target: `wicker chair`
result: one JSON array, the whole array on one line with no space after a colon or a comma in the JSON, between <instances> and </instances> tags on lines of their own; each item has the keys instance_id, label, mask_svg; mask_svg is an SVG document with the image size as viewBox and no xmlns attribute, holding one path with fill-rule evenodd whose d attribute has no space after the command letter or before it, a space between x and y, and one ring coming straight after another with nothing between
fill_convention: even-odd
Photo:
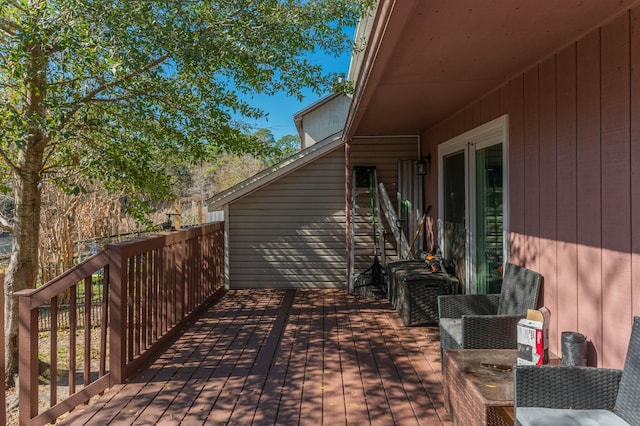
<instances>
[{"instance_id":1,"label":"wicker chair","mask_svg":"<svg viewBox=\"0 0 640 426\"><path fill-rule=\"evenodd\" d=\"M517 349L517 322L526 315L528 309L534 309L538 307L538 297L542 283L542 276L534 271L507 262L504 269L502 288L500 294L473 295L460 295L438 296L438 303L441 349L441 357L445 350L454 349Z\"/></svg>"},{"instance_id":2,"label":"wicker chair","mask_svg":"<svg viewBox=\"0 0 640 426\"><path fill-rule=\"evenodd\" d=\"M623 370L588 367L552 366L518 366L514 368L515 391L514 400L516 419L515 424L523 426L567 424L574 425L640 425L640 317L635 317L629 345Z\"/></svg>"}]
</instances>

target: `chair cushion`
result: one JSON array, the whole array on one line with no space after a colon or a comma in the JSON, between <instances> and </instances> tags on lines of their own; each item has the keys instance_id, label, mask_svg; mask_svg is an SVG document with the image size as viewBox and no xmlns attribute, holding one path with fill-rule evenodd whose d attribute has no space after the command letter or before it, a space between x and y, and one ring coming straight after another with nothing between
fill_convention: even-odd
<instances>
[{"instance_id":1,"label":"chair cushion","mask_svg":"<svg viewBox=\"0 0 640 426\"><path fill-rule=\"evenodd\" d=\"M439 323L440 329L448 334L451 339L455 341L460 348L462 345L462 320L458 318L440 318ZM448 349L453 349L451 348L445 348Z\"/></svg>"},{"instance_id":2,"label":"chair cushion","mask_svg":"<svg viewBox=\"0 0 640 426\"><path fill-rule=\"evenodd\" d=\"M629 424L611 411L599 409L587 410L557 409L534 407L519 407L516 411L516 424L524 426L547 426L551 425L564 426L598 426L602 425L613 426L629 426Z\"/></svg>"}]
</instances>

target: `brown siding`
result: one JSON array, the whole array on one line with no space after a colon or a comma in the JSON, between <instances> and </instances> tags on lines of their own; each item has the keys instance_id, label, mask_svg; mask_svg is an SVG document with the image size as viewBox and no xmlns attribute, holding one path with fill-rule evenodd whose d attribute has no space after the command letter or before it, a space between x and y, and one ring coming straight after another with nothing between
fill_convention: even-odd
<instances>
[{"instance_id":1,"label":"brown siding","mask_svg":"<svg viewBox=\"0 0 640 426\"><path fill-rule=\"evenodd\" d=\"M539 259L540 213L540 183L539 158L540 154L539 121L539 87L538 66L524 73L524 180L523 184L524 190L524 218L525 250L520 251L523 264L534 270L539 270L540 263Z\"/></svg>"},{"instance_id":2,"label":"brown siding","mask_svg":"<svg viewBox=\"0 0 640 426\"><path fill-rule=\"evenodd\" d=\"M513 248L518 247L518 250L512 250L511 259L514 263L525 265L527 253L522 249L526 246L522 237L525 235L525 214L524 210L525 200L524 163L524 80L522 75L510 82L510 94L511 92L509 115L509 140L508 144L509 156L509 196L510 202L509 211L511 235L509 244Z\"/></svg>"},{"instance_id":3,"label":"brown siding","mask_svg":"<svg viewBox=\"0 0 640 426\"><path fill-rule=\"evenodd\" d=\"M558 245L557 272L557 287L558 309L552 313L554 319L550 325L551 329L557 329L556 340L550 340L551 350L558 354L560 333L566 330L577 330L578 326L577 300L578 288L577 231L576 160L577 143L576 128L576 100L577 94L576 71L576 47L574 44L557 55L557 137L556 151L557 155L557 210L558 224L556 240ZM545 276L545 297L549 293L547 277L553 274L542 265L541 271Z\"/></svg>"},{"instance_id":4,"label":"brown siding","mask_svg":"<svg viewBox=\"0 0 640 426\"><path fill-rule=\"evenodd\" d=\"M577 137L576 165L577 205L578 276L577 299L578 310L577 325L584 334L589 336L596 354L602 354L602 327L599 314L601 299L601 203L600 136L600 44L599 33L595 32L577 43L577 72L576 79L577 95L576 99Z\"/></svg>"},{"instance_id":5,"label":"brown siding","mask_svg":"<svg viewBox=\"0 0 640 426\"><path fill-rule=\"evenodd\" d=\"M631 176L631 218L632 224L636 224L640 223L640 79L636 75L631 81L631 97L630 101L631 109L630 115L631 123L631 148L630 152ZM640 290L636 283L640 283L640 226L632 226L632 284L632 311L636 314L640 312ZM635 9L631 15L631 69L640 71L640 9Z\"/></svg>"},{"instance_id":6,"label":"brown siding","mask_svg":"<svg viewBox=\"0 0 640 426\"><path fill-rule=\"evenodd\" d=\"M557 171L556 134L557 128L556 83L556 58L552 58L541 64L539 71L539 90L540 94L539 115L540 156L539 160L540 176L540 201L539 205L540 217L540 256L539 265L545 265L550 274L545 278L544 297L546 304L552 312L557 312L558 306L557 282L558 264L558 245L555 239L557 234ZM550 340L555 342L558 338L558 331L556 326L550 330Z\"/></svg>"},{"instance_id":7,"label":"brown siding","mask_svg":"<svg viewBox=\"0 0 640 426\"><path fill-rule=\"evenodd\" d=\"M603 348L607 349L602 351L604 365L623 365L628 343L618 336L628 336L631 331L632 306L631 301L632 288L631 283L631 232L632 228L630 194L630 101L630 65L629 61L630 49L629 15L625 15L602 28L601 44L602 54L601 104L602 150L602 260L602 286Z\"/></svg>"},{"instance_id":8,"label":"brown siding","mask_svg":"<svg viewBox=\"0 0 640 426\"><path fill-rule=\"evenodd\" d=\"M500 107L500 92L495 92L484 98L481 102L481 115L480 124L484 123L499 115Z\"/></svg>"},{"instance_id":9,"label":"brown siding","mask_svg":"<svg viewBox=\"0 0 640 426\"><path fill-rule=\"evenodd\" d=\"M504 86L431 128L424 135L426 142L422 152L435 152L437 144L506 113L509 117L509 178L510 260L538 270L544 275L544 303L551 308L551 351L560 354L560 336L562 331L581 331L592 342L590 359L600 366L622 367L633 315L640 315L640 227L632 225L640 220L640 73L631 74L632 68L640 69L640 43L637 38L640 9L636 9L593 32L539 64L516 76ZM436 172L426 180L427 188L434 188L438 178ZM435 192L427 193L427 203L435 204Z\"/></svg>"}]
</instances>

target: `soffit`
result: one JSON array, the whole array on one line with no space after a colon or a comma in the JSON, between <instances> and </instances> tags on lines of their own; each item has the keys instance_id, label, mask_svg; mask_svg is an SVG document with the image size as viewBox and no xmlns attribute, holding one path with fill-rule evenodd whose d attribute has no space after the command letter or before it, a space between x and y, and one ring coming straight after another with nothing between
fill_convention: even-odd
<instances>
[{"instance_id":1,"label":"soffit","mask_svg":"<svg viewBox=\"0 0 640 426\"><path fill-rule=\"evenodd\" d=\"M347 137L357 135L417 134L504 83L516 74L532 66L631 7L638 0L494 0L488 1L466 0L381 0L370 40L356 85L355 102L347 126Z\"/></svg>"}]
</instances>

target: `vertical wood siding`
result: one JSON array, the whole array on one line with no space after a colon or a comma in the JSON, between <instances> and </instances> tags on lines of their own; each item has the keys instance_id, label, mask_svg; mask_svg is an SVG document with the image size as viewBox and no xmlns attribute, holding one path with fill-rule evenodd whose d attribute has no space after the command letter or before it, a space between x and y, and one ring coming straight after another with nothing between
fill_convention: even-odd
<instances>
[{"instance_id":1,"label":"vertical wood siding","mask_svg":"<svg viewBox=\"0 0 640 426\"><path fill-rule=\"evenodd\" d=\"M343 288L346 282L346 247L344 235L346 224L344 204L345 194L344 151L340 148L263 188L231 204L229 216L230 256L229 271L231 288Z\"/></svg>"},{"instance_id":2,"label":"vertical wood siding","mask_svg":"<svg viewBox=\"0 0 640 426\"><path fill-rule=\"evenodd\" d=\"M550 333L557 338L550 340L551 350L559 354L560 333L564 330L578 330L578 305L577 301L578 287L577 230L576 164L577 160L576 109L577 88L576 75L576 65L577 50L574 44L557 55L557 97L556 101L557 109L556 145L557 167L557 197L556 201L558 226L556 239L558 247L557 268L557 309L552 311L553 319L550 325ZM552 274L542 264L541 271L545 276L544 286L545 304L550 285L547 276Z\"/></svg>"},{"instance_id":3,"label":"vertical wood siding","mask_svg":"<svg viewBox=\"0 0 640 426\"><path fill-rule=\"evenodd\" d=\"M602 315L606 320L602 322L603 363L605 365L622 365L628 344L620 335L627 336L631 330L632 307L631 300L632 289L631 282L631 223L630 146L630 29L629 15L625 15L603 27L601 31L601 119L602 233Z\"/></svg>"},{"instance_id":4,"label":"vertical wood siding","mask_svg":"<svg viewBox=\"0 0 640 426\"><path fill-rule=\"evenodd\" d=\"M640 315L640 133L640 40L640 9L635 9L610 22L524 72L490 94L428 130L424 136L426 142L422 152L435 152L437 144L506 113L509 117L510 260L536 270L544 275L544 304L551 307L550 350L559 355L561 331L580 331L590 340L590 362L601 366L619 368L623 365L633 315ZM435 171L426 182L427 188L433 188L438 177ZM436 194L427 192L427 203L437 203Z\"/></svg>"},{"instance_id":5,"label":"vertical wood siding","mask_svg":"<svg viewBox=\"0 0 640 426\"><path fill-rule=\"evenodd\" d=\"M577 73L576 78L577 96L576 100L577 134L576 168L577 222L577 251L578 273L577 299L578 311L577 325L584 334L589 336L594 343L595 353L602 353L602 323L598 321L602 294L601 281L602 252L601 227L602 223L601 208L601 178L600 155L601 151L600 108L600 59L599 52L600 40L599 33L596 31L577 43Z\"/></svg>"},{"instance_id":6,"label":"vertical wood siding","mask_svg":"<svg viewBox=\"0 0 640 426\"><path fill-rule=\"evenodd\" d=\"M524 265L529 255L526 251L520 249L526 247L523 238L525 234L525 210L526 188L524 178L524 77L520 76L510 82L509 136L508 146L509 156L509 195L510 203L509 207L511 260L515 263Z\"/></svg>"},{"instance_id":7,"label":"vertical wood siding","mask_svg":"<svg viewBox=\"0 0 640 426\"><path fill-rule=\"evenodd\" d=\"M631 174L631 222L637 226L632 226L631 233L632 243L632 293L631 297L632 303L632 312L636 313L640 312L640 290L637 285L640 281L640 226L636 225L640 223L640 109L640 79L637 75L637 70L640 70L640 9L634 9L631 14L631 42L630 51L631 69L636 71L636 75L631 80L630 98L631 142L630 154Z\"/></svg>"},{"instance_id":8,"label":"vertical wood siding","mask_svg":"<svg viewBox=\"0 0 640 426\"><path fill-rule=\"evenodd\" d=\"M556 240L558 211L556 202L558 194L556 183L557 179L557 107L556 102L557 94L556 87L557 81L556 77L557 67L555 56L544 62L539 69L539 91L540 95L539 108L539 138L540 144L539 151L540 191L539 216L540 220L539 265L546 265L549 276L545 277L546 283L543 289L543 296L546 304L552 312L557 312L558 306L558 277L558 245ZM550 332L550 341L558 340L557 330L555 326Z\"/></svg>"},{"instance_id":9,"label":"vertical wood siding","mask_svg":"<svg viewBox=\"0 0 640 426\"><path fill-rule=\"evenodd\" d=\"M524 138L523 142L524 164L524 185L526 189L526 196L524 200L524 228L526 252L522 252L525 256L525 262L532 270L539 270L540 258L540 247L539 243L540 235L540 143L539 132L540 128L539 115L540 108L539 75L538 66L524 73Z\"/></svg>"}]
</instances>

